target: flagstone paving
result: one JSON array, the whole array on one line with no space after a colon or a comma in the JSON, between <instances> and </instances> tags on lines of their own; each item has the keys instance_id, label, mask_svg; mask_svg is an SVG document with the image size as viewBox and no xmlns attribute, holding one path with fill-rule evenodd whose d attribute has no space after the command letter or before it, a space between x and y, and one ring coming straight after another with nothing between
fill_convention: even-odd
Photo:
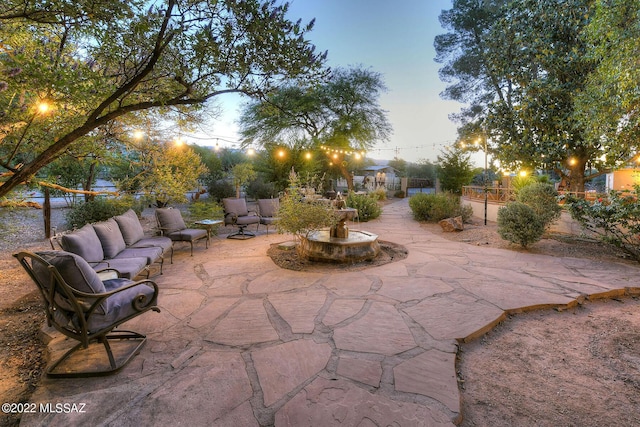
<instances>
[{"instance_id":1,"label":"flagstone paving","mask_svg":"<svg viewBox=\"0 0 640 427\"><path fill-rule=\"evenodd\" d=\"M216 238L209 249L197 248L192 258L186 248L177 248L173 265L165 265L165 275L154 277L160 288L159 304L162 313L149 313L128 322L125 327L148 335L148 344L119 374L102 378L53 380L44 378L31 398L34 403L84 403L84 413L25 413L21 425L95 425L114 426L147 425L233 426L452 426L462 419L455 364L458 343L476 338L504 319L507 313L537 308L567 308L586 298L638 293L638 268L629 265L533 255L451 242L425 231L411 216L406 199L386 205L380 219L350 227L377 233L381 239L403 245L410 251L406 259L358 271L297 272L278 268L265 253L271 244L288 240L288 236L272 233L244 241ZM54 336L49 347L57 353L69 345L63 338Z\"/></svg>"}]
</instances>

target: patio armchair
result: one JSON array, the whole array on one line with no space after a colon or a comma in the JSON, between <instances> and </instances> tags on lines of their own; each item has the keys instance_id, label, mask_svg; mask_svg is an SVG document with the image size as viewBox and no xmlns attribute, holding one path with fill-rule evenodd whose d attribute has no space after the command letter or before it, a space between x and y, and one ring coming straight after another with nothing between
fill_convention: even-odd
<instances>
[{"instance_id":1,"label":"patio armchair","mask_svg":"<svg viewBox=\"0 0 640 427\"><path fill-rule=\"evenodd\" d=\"M203 229L193 229L187 228L181 214L180 210L173 208L158 208L155 212L156 219L160 230L163 236L169 237L174 242L188 242L191 247L191 256L193 256L193 252L194 242L205 239L206 248L208 249L209 237L207 230Z\"/></svg>"},{"instance_id":2,"label":"patio armchair","mask_svg":"<svg viewBox=\"0 0 640 427\"><path fill-rule=\"evenodd\" d=\"M53 250L36 253L20 252L14 255L37 286L43 299L47 323L66 336L79 342L47 368L47 375L51 377L82 377L106 375L117 371L126 365L145 343L146 337L140 333L124 330L112 331L119 325L150 310L160 312L157 306L158 286L151 280L134 281L120 277L115 270L97 272L80 256L69 252ZM101 344L106 352L106 358L100 351Z\"/></svg>"},{"instance_id":3,"label":"patio armchair","mask_svg":"<svg viewBox=\"0 0 640 427\"><path fill-rule=\"evenodd\" d=\"M275 198L270 199L257 199L258 207L258 211L260 219L260 224L265 225L267 230L267 235L269 231L269 226L275 224L279 220L278 216L279 204L279 199Z\"/></svg>"},{"instance_id":4,"label":"patio armchair","mask_svg":"<svg viewBox=\"0 0 640 427\"><path fill-rule=\"evenodd\" d=\"M248 239L256 236L255 234L246 230L247 226L256 223L258 228L260 221L260 217L253 211L249 211L247 207L246 200L242 198L226 198L222 200L224 212L224 221L225 225L232 225L238 228L237 232L229 234L226 238L239 239Z\"/></svg>"}]
</instances>

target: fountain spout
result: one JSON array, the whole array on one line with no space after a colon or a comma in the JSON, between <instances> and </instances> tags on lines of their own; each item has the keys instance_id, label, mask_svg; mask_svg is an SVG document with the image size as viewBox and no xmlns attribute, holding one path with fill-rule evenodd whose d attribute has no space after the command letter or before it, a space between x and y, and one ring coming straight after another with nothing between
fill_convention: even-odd
<instances>
[{"instance_id":1,"label":"fountain spout","mask_svg":"<svg viewBox=\"0 0 640 427\"><path fill-rule=\"evenodd\" d=\"M330 229L330 236L334 238L340 238L347 239L349 235L349 231L347 226L346 221L354 218L357 214L357 209L351 208L344 208L340 209L335 209L334 212L338 220L337 224Z\"/></svg>"}]
</instances>

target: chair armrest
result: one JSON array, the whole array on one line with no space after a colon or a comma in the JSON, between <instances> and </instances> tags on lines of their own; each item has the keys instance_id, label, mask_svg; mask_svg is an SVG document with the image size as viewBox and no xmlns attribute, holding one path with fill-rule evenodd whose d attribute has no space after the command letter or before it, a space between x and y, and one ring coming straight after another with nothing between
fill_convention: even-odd
<instances>
[{"instance_id":1,"label":"chair armrest","mask_svg":"<svg viewBox=\"0 0 640 427\"><path fill-rule=\"evenodd\" d=\"M80 291L74 288L71 288L74 296L89 299L95 299L88 310L83 310L86 316L90 316L97 308L100 304L110 297L133 287L143 284L153 288L154 291L153 296L150 300L145 302L141 294L131 302L133 306L137 311L142 311L151 308L156 303L159 290L158 286L154 281L147 279L142 280L133 282L108 292L100 293L89 293Z\"/></svg>"},{"instance_id":2,"label":"chair armrest","mask_svg":"<svg viewBox=\"0 0 640 427\"><path fill-rule=\"evenodd\" d=\"M228 212L230 213L225 213L224 218L226 219L230 217L233 225L234 224L237 223L238 214L237 216L237 214L233 212Z\"/></svg>"}]
</instances>

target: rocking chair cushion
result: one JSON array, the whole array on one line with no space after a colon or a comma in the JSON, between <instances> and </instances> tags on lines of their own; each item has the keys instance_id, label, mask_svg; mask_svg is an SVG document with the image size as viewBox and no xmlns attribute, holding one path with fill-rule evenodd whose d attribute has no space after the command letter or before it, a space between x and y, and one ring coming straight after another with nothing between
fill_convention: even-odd
<instances>
[{"instance_id":1,"label":"rocking chair cushion","mask_svg":"<svg viewBox=\"0 0 640 427\"><path fill-rule=\"evenodd\" d=\"M223 201L224 209L225 213L237 216L237 217L246 216L249 214L247 206L245 200L240 198L224 198Z\"/></svg>"},{"instance_id":2,"label":"rocking chair cushion","mask_svg":"<svg viewBox=\"0 0 640 427\"><path fill-rule=\"evenodd\" d=\"M133 245L144 237L144 230L135 212L131 208L128 211L121 215L115 216L114 218L118 225L126 245L127 246Z\"/></svg>"},{"instance_id":3,"label":"rocking chair cushion","mask_svg":"<svg viewBox=\"0 0 640 427\"><path fill-rule=\"evenodd\" d=\"M104 254L100 240L92 225L88 224L70 234L63 235L61 241L62 247L67 251L79 255L85 260L90 263L96 263L101 262L104 258Z\"/></svg>"},{"instance_id":4,"label":"rocking chair cushion","mask_svg":"<svg viewBox=\"0 0 640 427\"><path fill-rule=\"evenodd\" d=\"M93 227L101 243L105 258L108 259L114 258L127 247L117 222L112 217L109 220L93 224Z\"/></svg>"},{"instance_id":5,"label":"rocking chair cushion","mask_svg":"<svg viewBox=\"0 0 640 427\"><path fill-rule=\"evenodd\" d=\"M41 257L56 268L64 280L75 289L82 292L94 294L99 293L104 293L106 290L105 286L98 275L83 258L73 253L62 251L44 251L36 253ZM41 264L34 264L34 273L37 277L40 283L49 285L50 281L50 271ZM58 301L58 303L71 311L73 309L67 301ZM100 308L98 312L106 313L108 309L106 302L101 304ZM84 301L79 298L78 299L86 309L91 305L92 301Z\"/></svg>"},{"instance_id":6,"label":"rocking chair cushion","mask_svg":"<svg viewBox=\"0 0 640 427\"><path fill-rule=\"evenodd\" d=\"M88 320L88 327L89 331L97 331L139 311L132 302L139 301L143 307L154 297L154 288L143 284L139 284L128 289L117 293L106 299L108 309L104 315L98 316L91 316ZM104 285L107 292L112 291L133 282L127 279L119 278L104 281Z\"/></svg>"}]
</instances>

